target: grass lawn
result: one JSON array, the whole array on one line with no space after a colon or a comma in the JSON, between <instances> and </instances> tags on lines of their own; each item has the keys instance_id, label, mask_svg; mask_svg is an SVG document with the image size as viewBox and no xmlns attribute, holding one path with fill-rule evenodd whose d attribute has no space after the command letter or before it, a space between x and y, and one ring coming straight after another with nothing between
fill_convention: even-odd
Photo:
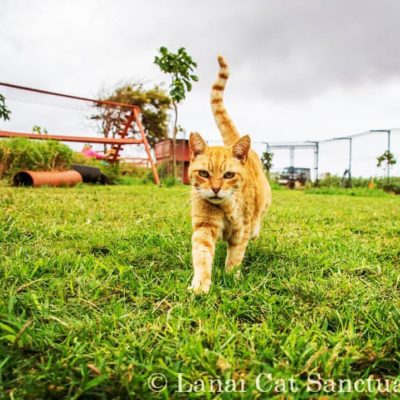
<instances>
[{"instance_id":1,"label":"grass lawn","mask_svg":"<svg viewBox=\"0 0 400 400\"><path fill-rule=\"evenodd\" d=\"M150 185L134 186L23 189L0 187L0 398L148 398L152 396L160 398L268 398L283 391L285 397L308 398L315 389L316 396L329 395L333 379L338 391L338 379L396 379L400 369L400 198L392 196L372 197L335 196L278 190L274 192L273 205L265 220L260 239L250 244L244 264L242 281L236 281L222 272L226 248L221 244L217 249L210 295L197 297L186 291L191 279L191 233L189 191L187 187L159 188ZM162 373L169 385L157 394L149 388L149 381L156 390L164 385L163 377ZM228 393L228 384L237 384L236 393ZM361 398L354 390L344 398ZM225 393L212 393L220 384ZM209 379L216 379L211 388ZM376 398L376 392L366 396Z\"/></svg>"}]
</instances>

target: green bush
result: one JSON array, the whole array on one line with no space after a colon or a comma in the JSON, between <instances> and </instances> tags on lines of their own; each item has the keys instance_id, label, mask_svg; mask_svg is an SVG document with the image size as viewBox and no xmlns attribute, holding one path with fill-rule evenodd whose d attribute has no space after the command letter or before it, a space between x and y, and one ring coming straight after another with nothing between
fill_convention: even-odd
<instances>
[{"instance_id":1,"label":"green bush","mask_svg":"<svg viewBox=\"0 0 400 400\"><path fill-rule=\"evenodd\" d=\"M374 181L377 187L380 188L384 189L386 187L391 186L395 186L399 187L400 185L400 177L391 177L388 182L387 178L383 178L377 179Z\"/></svg>"},{"instance_id":2,"label":"green bush","mask_svg":"<svg viewBox=\"0 0 400 400\"><path fill-rule=\"evenodd\" d=\"M348 183L347 177L344 181L341 176L333 175L327 175L322 179L318 181L318 186L322 188L338 188L343 187L345 183ZM370 182L373 181L376 183L376 179L359 177L353 177L351 180L351 184L353 188L367 188Z\"/></svg>"},{"instance_id":3,"label":"green bush","mask_svg":"<svg viewBox=\"0 0 400 400\"><path fill-rule=\"evenodd\" d=\"M380 189L384 189L385 187L392 186L396 187L400 186L400 177L391 177L388 183L387 177L372 177L368 178L360 177L352 177L351 183L353 188L368 188L372 182L374 187ZM319 187L323 188L324 187L338 188L343 186L342 178L336 175L326 175L323 179L319 180Z\"/></svg>"},{"instance_id":4,"label":"green bush","mask_svg":"<svg viewBox=\"0 0 400 400\"><path fill-rule=\"evenodd\" d=\"M382 190L378 189L358 188L322 187L318 188L314 187L315 188L309 188L305 190L305 193L310 194L333 195L342 195L362 197L384 197L391 196L391 194L386 193Z\"/></svg>"},{"instance_id":5,"label":"green bush","mask_svg":"<svg viewBox=\"0 0 400 400\"><path fill-rule=\"evenodd\" d=\"M144 183L148 180L150 175L150 180L152 181L153 174L151 168L150 168L139 166L133 163L121 162L120 163L120 172L122 176L134 178Z\"/></svg>"},{"instance_id":6,"label":"green bush","mask_svg":"<svg viewBox=\"0 0 400 400\"><path fill-rule=\"evenodd\" d=\"M318 182L318 186L322 188L338 187L342 187L342 178L336 175L326 175L324 178L319 180Z\"/></svg>"},{"instance_id":7,"label":"green bush","mask_svg":"<svg viewBox=\"0 0 400 400\"><path fill-rule=\"evenodd\" d=\"M400 179L399 179L388 182L382 185L382 189L387 192L391 192L397 194L395 195L400 195Z\"/></svg>"},{"instance_id":8,"label":"green bush","mask_svg":"<svg viewBox=\"0 0 400 400\"><path fill-rule=\"evenodd\" d=\"M271 189L276 190L282 190L286 188L287 187L285 187L281 185L275 180L273 179L269 179L269 181Z\"/></svg>"},{"instance_id":9,"label":"green bush","mask_svg":"<svg viewBox=\"0 0 400 400\"><path fill-rule=\"evenodd\" d=\"M389 181L385 177L377 178L370 178L356 177L351 180L352 187L345 189L343 187L342 178L334 175L329 175L318 181L318 189L307 191L310 193L333 194L338 194L342 189L346 192L347 190L358 195L367 192L383 190L384 191L396 194L400 194L400 177L391 177ZM360 191L356 190L360 189Z\"/></svg>"},{"instance_id":10,"label":"green bush","mask_svg":"<svg viewBox=\"0 0 400 400\"><path fill-rule=\"evenodd\" d=\"M377 180L381 179L379 178L374 178L370 177L370 178L357 177L353 177L351 181L353 189L354 188L368 188L369 184L372 182L376 185Z\"/></svg>"},{"instance_id":11,"label":"green bush","mask_svg":"<svg viewBox=\"0 0 400 400\"><path fill-rule=\"evenodd\" d=\"M30 140L23 138L16 138L12 139L6 139L0 140L0 179L11 179L15 173L21 170L39 170L44 171L69 169L72 159L73 151L67 146L59 142L50 140L40 141Z\"/></svg>"}]
</instances>

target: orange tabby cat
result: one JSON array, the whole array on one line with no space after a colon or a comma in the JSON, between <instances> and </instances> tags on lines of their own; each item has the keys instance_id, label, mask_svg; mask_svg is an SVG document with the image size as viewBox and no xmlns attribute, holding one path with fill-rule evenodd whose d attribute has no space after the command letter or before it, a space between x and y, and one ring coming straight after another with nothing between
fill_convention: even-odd
<instances>
[{"instance_id":1,"label":"orange tabby cat","mask_svg":"<svg viewBox=\"0 0 400 400\"><path fill-rule=\"evenodd\" d=\"M235 125L228 115L223 103L223 93L228 76L228 66L221 55L218 59L220 67L218 77L212 88L211 99L211 104L214 117L222 136L225 147L219 146L209 147L198 133L191 133L189 142L191 154L191 162L189 172L192 184L192 223L193 227L192 248L194 275L190 289L197 293L206 293L210 290L212 265L216 241L221 238L229 244L225 266L227 272L233 271L242 262L249 239L258 236L262 218L271 202L271 191L259 158L255 152L250 149L250 136L240 137Z\"/></svg>"}]
</instances>

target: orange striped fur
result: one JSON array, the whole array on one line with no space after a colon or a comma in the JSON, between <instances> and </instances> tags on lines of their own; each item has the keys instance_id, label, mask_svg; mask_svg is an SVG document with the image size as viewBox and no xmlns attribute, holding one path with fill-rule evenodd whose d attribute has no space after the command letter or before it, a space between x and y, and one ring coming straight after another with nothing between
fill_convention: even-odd
<instances>
[{"instance_id":1,"label":"orange striped fur","mask_svg":"<svg viewBox=\"0 0 400 400\"><path fill-rule=\"evenodd\" d=\"M258 236L262 218L271 203L271 191L259 158L255 152L250 149L251 141L248 135L241 137L226 110L223 101L223 94L229 74L228 67L223 57L219 56L218 60L220 67L217 79L212 87L211 98L211 106L214 117L223 139L224 146L208 146L199 133L191 133L189 142L191 154L191 161L189 172L192 184L192 223L193 227L192 248L194 275L190 289L197 293L206 293L210 290L212 265L216 242L221 238L229 244L225 266L227 272L237 271L243 259L249 240Z\"/></svg>"}]
</instances>

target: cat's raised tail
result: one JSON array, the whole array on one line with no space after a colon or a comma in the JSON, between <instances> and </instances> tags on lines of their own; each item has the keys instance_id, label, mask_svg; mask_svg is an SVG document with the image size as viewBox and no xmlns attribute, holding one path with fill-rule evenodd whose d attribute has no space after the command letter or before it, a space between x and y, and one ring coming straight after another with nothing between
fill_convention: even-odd
<instances>
[{"instance_id":1,"label":"cat's raised tail","mask_svg":"<svg viewBox=\"0 0 400 400\"><path fill-rule=\"evenodd\" d=\"M229 71L227 63L222 56L218 56L218 61L220 68L217 78L212 87L211 96L211 106L214 117L221 134L225 146L231 146L239 140L240 136L233 122L229 116L224 105L223 99L223 95L226 83L229 76Z\"/></svg>"}]
</instances>

